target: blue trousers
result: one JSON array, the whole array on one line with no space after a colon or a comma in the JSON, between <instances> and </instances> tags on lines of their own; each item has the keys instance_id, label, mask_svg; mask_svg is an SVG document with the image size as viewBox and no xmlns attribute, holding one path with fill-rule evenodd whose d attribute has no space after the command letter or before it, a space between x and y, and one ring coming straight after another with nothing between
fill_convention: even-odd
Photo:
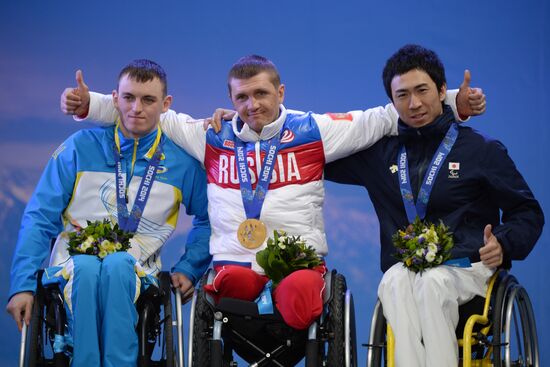
<instances>
[{"instance_id":1,"label":"blue trousers","mask_svg":"<svg viewBox=\"0 0 550 367\"><path fill-rule=\"evenodd\" d=\"M121 367L130 366L135 367L137 362L138 346L138 338L136 332L138 317L134 302L139 294L140 280L136 275L134 267L136 260L126 252L117 252L107 256L102 260L95 256L87 255L77 255L72 258L73 266L65 267L70 275L69 279L64 289L65 304L70 334L72 335L74 347L71 365L76 367L85 366Z\"/></svg>"}]
</instances>

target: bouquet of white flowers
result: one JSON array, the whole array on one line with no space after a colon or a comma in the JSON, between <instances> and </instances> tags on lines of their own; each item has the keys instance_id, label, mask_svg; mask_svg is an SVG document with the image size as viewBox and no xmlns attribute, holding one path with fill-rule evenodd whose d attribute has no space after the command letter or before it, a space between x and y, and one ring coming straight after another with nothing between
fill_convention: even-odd
<instances>
[{"instance_id":1,"label":"bouquet of white flowers","mask_svg":"<svg viewBox=\"0 0 550 367\"><path fill-rule=\"evenodd\" d=\"M68 251L70 255L84 254L95 255L101 258L118 251L126 251L131 247L130 240L133 236L133 233L126 232L120 229L117 223L113 226L109 220L105 219L102 221L87 221L87 227L83 228L77 227L76 231L69 233Z\"/></svg>"},{"instance_id":2,"label":"bouquet of white flowers","mask_svg":"<svg viewBox=\"0 0 550 367\"><path fill-rule=\"evenodd\" d=\"M397 250L394 256L402 262L408 268L413 271L422 273L425 269L437 266L443 263L449 259L451 254L451 250L454 244L452 234L447 226L441 222L437 225L427 222L421 221L418 217L417 219L404 230L400 230L392 236L392 240Z\"/></svg>"}]
</instances>

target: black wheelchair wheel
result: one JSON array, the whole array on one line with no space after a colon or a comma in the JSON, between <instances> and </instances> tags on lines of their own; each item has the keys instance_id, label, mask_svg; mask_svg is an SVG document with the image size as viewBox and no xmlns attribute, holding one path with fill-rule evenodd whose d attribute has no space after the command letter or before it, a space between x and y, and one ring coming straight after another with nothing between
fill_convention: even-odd
<instances>
[{"instance_id":1,"label":"black wheelchair wheel","mask_svg":"<svg viewBox=\"0 0 550 367\"><path fill-rule=\"evenodd\" d=\"M353 297L350 290L346 290L345 315L345 330L347 339L346 344L349 347L346 353L346 367L356 367L358 364L357 355L356 328L355 315Z\"/></svg>"},{"instance_id":2,"label":"black wheelchair wheel","mask_svg":"<svg viewBox=\"0 0 550 367\"><path fill-rule=\"evenodd\" d=\"M340 274L334 274L333 277L332 292L332 296L328 306L327 325L329 338L328 343L327 366L346 366L345 355L345 321L344 317L345 307L345 296L347 288L346 282L344 276Z\"/></svg>"},{"instance_id":3,"label":"black wheelchair wheel","mask_svg":"<svg viewBox=\"0 0 550 367\"><path fill-rule=\"evenodd\" d=\"M24 367L34 367L43 365L43 348L44 344L43 335L44 337L43 330L44 324L43 320L44 306L44 301L42 295L35 295L32 310L30 323L27 329L25 344L25 352Z\"/></svg>"},{"instance_id":4,"label":"black wheelchair wheel","mask_svg":"<svg viewBox=\"0 0 550 367\"><path fill-rule=\"evenodd\" d=\"M211 366L211 361L210 340L212 336L211 333L211 326L213 323L213 313L211 308L208 304L204 292L203 287L206 283L206 276L201 281L201 288L196 293L194 300L194 309L192 330L193 334L191 342L192 344L192 360L191 367L206 367Z\"/></svg>"},{"instance_id":5,"label":"black wheelchair wheel","mask_svg":"<svg viewBox=\"0 0 550 367\"><path fill-rule=\"evenodd\" d=\"M175 367L176 363L175 362L176 357L175 353L173 331L173 321L172 302L171 297L172 293L171 288L171 282L170 275L166 272L162 272L160 275L161 293L163 309L163 327L164 347L164 351L166 363L165 367Z\"/></svg>"},{"instance_id":6,"label":"black wheelchair wheel","mask_svg":"<svg viewBox=\"0 0 550 367\"><path fill-rule=\"evenodd\" d=\"M532 306L526 291L517 281L513 275L505 274L501 280L495 296L495 305L493 319L494 326L493 335L493 348L494 366L499 367L539 367L538 346L537 335Z\"/></svg>"},{"instance_id":7,"label":"black wheelchair wheel","mask_svg":"<svg viewBox=\"0 0 550 367\"><path fill-rule=\"evenodd\" d=\"M371 328L369 340L369 344L365 345L368 349L367 358L367 367L381 367L385 365L384 357L386 348L386 321L383 313L383 309L379 300L375 307L371 323Z\"/></svg>"}]
</instances>

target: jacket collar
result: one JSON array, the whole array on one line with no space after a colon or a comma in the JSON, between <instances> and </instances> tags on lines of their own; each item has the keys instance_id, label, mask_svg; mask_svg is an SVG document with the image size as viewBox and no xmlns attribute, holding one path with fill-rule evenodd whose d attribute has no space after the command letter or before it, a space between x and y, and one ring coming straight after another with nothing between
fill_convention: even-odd
<instances>
[{"instance_id":1,"label":"jacket collar","mask_svg":"<svg viewBox=\"0 0 550 367\"><path fill-rule=\"evenodd\" d=\"M445 135L451 124L456 121L452 110L448 105L444 105L442 114L437 117L434 121L427 125L417 128L413 128L409 126L400 119L398 121L398 137L401 142L405 142L414 139L436 137Z\"/></svg>"},{"instance_id":2,"label":"jacket collar","mask_svg":"<svg viewBox=\"0 0 550 367\"><path fill-rule=\"evenodd\" d=\"M122 155L130 154L131 157L134 144L137 139L138 143L138 149L137 156L147 160L151 159L154 153L152 149L156 137L157 131L156 129L143 137L136 139L123 137L124 136L120 130L118 131ZM103 149L105 156L107 165L111 166L115 166L114 151L115 144L114 141L114 135L115 127L113 126L105 129L107 130L103 137ZM161 135L161 144L164 142L165 138L164 134ZM164 159L164 156L160 159Z\"/></svg>"},{"instance_id":3,"label":"jacket collar","mask_svg":"<svg viewBox=\"0 0 550 367\"><path fill-rule=\"evenodd\" d=\"M253 142L261 140L263 141L268 140L278 134L281 130L286 119L287 113L286 109L281 103L280 108L280 112L279 116L276 120L265 126L263 128L260 134L251 129L247 124L243 122L237 114L233 117L232 124L233 131L236 136L241 140L245 142Z\"/></svg>"}]
</instances>

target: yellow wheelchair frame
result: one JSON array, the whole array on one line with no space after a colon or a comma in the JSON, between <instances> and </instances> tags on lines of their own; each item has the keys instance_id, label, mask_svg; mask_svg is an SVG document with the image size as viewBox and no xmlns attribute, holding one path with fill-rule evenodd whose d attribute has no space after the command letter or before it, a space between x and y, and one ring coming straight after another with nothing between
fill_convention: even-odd
<instances>
[{"instance_id":1,"label":"yellow wheelchair frame","mask_svg":"<svg viewBox=\"0 0 550 367\"><path fill-rule=\"evenodd\" d=\"M463 348L459 365L463 367L491 367L512 366L539 367L539 361L538 342L532 306L526 291L517 281L515 277L511 275L505 270L499 270L489 280L483 308L479 314L475 313L469 316L465 324L462 336L458 341L459 348ZM369 343L365 345L369 348L367 359L367 367L381 366L394 367L395 339L391 326L385 322L379 300L374 312ZM385 334L385 344L377 334L375 325L381 321L386 323ZM385 347L386 360L382 361L381 352ZM514 337L517 345L512 346ZM477 325L479 330L473 331ZM473 348L478 351L473 353Z\"/></svg>"}]
</instances>

